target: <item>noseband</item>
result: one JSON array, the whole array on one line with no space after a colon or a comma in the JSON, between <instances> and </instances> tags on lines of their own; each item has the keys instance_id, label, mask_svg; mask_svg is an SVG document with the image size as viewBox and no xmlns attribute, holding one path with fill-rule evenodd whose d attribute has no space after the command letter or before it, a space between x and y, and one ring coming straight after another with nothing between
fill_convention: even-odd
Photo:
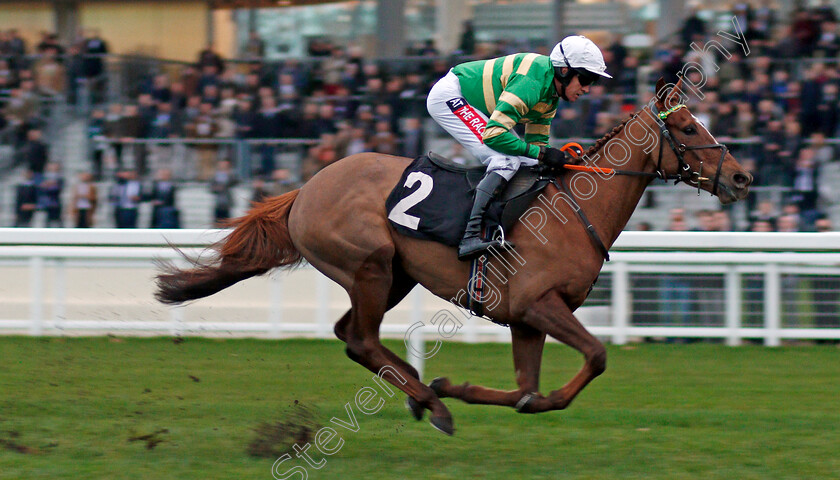
<instances>
[{"instance_id":1,"label":"noseband","mask_svg":"<svg viewBox=\"0 0 840 480\"><path fill-rule=\"evenodd\" d=\"M692 146L687 146L682 143L677 144L665 123L671 113L687 107L683 104L679 104L662 113L653 105L649 105L660 130L659 155L655 176L664 180L675 180L675 185L681 181L690 184L696 184L699 194L702 182L712 180L703 176L703 163L701 159L698 171L693 171L685 161L684 156L687 151L714 148L721 148L721 155L717 167L711 192L713 196L717 194L722 166L725 156L728 152L728 147L721 143ZM668 142L678 161L678 174L666 174L662 168L662 161L664 144L663 139Z\"/></svg>"}]
</instances>

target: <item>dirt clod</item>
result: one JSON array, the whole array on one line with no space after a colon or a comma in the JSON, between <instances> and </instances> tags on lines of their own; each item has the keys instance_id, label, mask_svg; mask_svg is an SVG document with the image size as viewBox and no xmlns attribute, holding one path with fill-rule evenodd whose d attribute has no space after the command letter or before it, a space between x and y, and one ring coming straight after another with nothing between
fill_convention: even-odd
<instances>
[{"instance_id":1,"label":"dirt clod","mask_svg":"<svg viewBox=\"0 0 840 480\"><path fill-rule=\"evenodd\" d=\"M321 425L315 420L316 416L313 410L302 405L296 400L295 405L282 413L282 420L271 422L264 422L254 428L255 436L247 447L247 453L252 456L266 458L277 458L287 453L294 455L293 444L303 445L312 441L315 433L320 429Z\"/></svg>"},{"instance_id":2,"label":"dirt clod","mask_svg":"<svg viewBox=\"0 0 840 480\"><path fill-rule=\"evenodd\" d=\"M151 450L155 448L159 444L165 441L167 441L161 436L169 433L168 429L164 428L148 434L132 436L128 438L128 442L135 442L140 441L145 442L146 449Z\"/></svg>"},{"instance_id":3,"label":"dirt clod","mask_svg":"<svg viewBox=\"0 0 840 480\"><path fill-rule=\"evenodd\" d=\"M43 452L39 449L20 444L18 440L21 436L20 432L14 430L6 432L5 437L0 437L0 448L14 452L25 454L39 454Z\"/></svg>"}]
</instances>

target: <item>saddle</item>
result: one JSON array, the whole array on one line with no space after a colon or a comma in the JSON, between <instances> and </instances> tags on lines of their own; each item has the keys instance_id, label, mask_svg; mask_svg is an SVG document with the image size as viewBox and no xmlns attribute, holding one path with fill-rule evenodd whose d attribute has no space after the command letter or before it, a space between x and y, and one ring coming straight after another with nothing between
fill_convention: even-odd
<instances>
[{"instance_id":1,"label":"saddle","mask_svg":"<svg viewBox=\"0 0 840 480\"><path fill-rule=\"evenodd\" d=\"M435 153L430 152L415 159L406 169L386 201L386 208L389 220L398 232L412 237L435 241L453 247L458 245L465 229L472 204L473 192L486 171L486 166L465 167ZM522 167L509 182L505 190L488 208L485 218L485 231L501 235L509 231L537 195L552 181L552 177L543 175L543 167Z\"/></svg>"}]
</instances>

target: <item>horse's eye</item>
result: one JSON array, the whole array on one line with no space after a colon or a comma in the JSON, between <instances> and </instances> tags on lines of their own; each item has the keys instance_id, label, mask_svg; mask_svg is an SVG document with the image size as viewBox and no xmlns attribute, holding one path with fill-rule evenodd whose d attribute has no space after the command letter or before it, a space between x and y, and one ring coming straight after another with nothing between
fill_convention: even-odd
<instances>
[{"instance_id":1,"label":"horse's eye","mask_svg":"<svg viewBox=\"0 0 840 480\"><path fill-rule=\"evenodd\" d=\"M693 135L697 133L697 131L694 126L689 126L685 128L684 127L683 132L688 135Z\"/></svg>"}]
</instances>

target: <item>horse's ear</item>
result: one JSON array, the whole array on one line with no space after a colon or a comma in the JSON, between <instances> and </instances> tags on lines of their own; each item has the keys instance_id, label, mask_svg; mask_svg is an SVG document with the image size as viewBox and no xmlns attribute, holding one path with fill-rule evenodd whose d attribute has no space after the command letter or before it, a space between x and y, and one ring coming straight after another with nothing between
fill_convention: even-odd
<instances>
[{"instance_id":1,"label":"horse's ear","mask_svg":"<svg viewBox=\"0 0 840 480\"><path fill-rule=\"evenodd\" d=\"M663 77L660 77L657 82L655 88L655 95L656 99L657 107L661 109L661 106L664 104L666 97L665 81Z\"/></svg>"},{"instance_id":2,"label":"horse's ear","mask_svg":"<svg viewBox=\"0 0 840 480\"><path fill-rule=\"evenodd\" d=\"M676 85L672 88L665 101L666 106L672 103L679 103L680 99L682 95L681 86L683 82L683 78L681 75ZM676 99L672 98L676 96Z\"/></svg>"},{"instance_id":3,"label":"horse's ear","mask_svg":"<svg viewBox=\"0 0 840 480\"><path fill-rule=\"evenodd\" d=\"M672 91L672 93L677 92L681 92L681 86L683 82L684 77L681 74L677 83Z\"/></svg>"}]
</instances>

